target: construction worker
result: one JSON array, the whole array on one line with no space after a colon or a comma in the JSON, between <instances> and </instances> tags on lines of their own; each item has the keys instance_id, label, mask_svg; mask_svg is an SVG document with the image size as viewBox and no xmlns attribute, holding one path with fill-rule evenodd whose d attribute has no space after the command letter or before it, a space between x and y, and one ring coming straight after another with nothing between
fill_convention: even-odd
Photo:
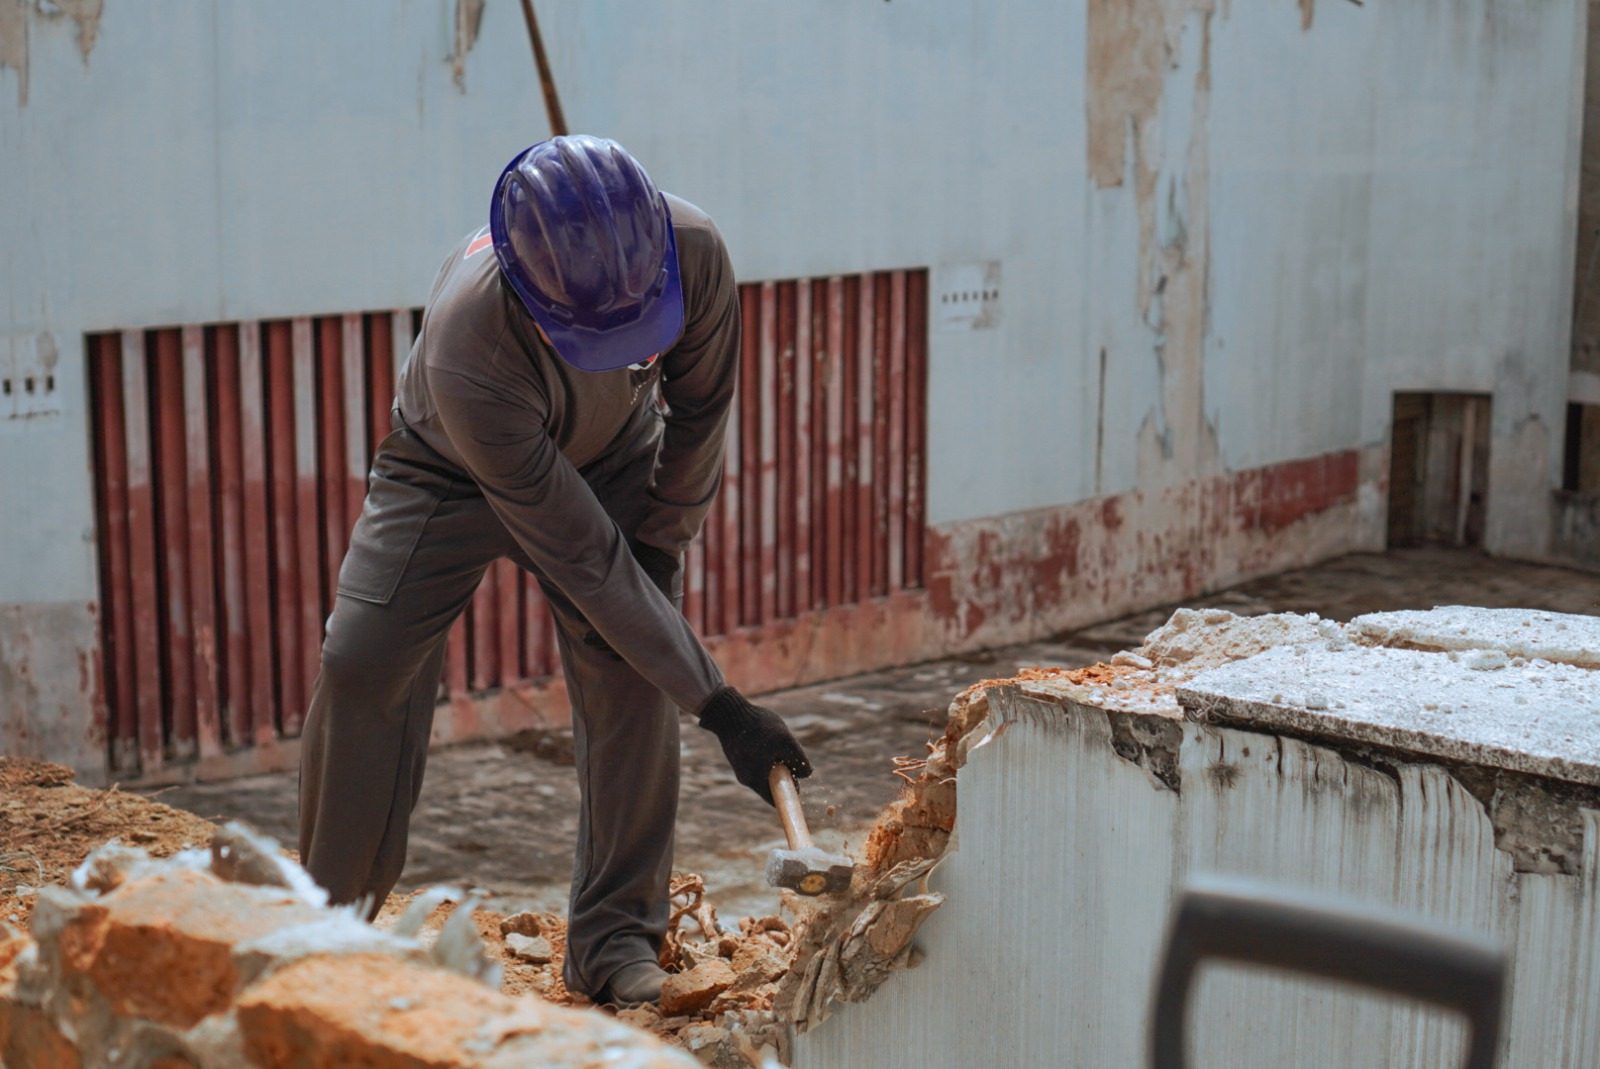
<instances>
[{"instance_id":1,"label":"construction worker","mask_svg":"<svg viewBox=\"0 0 1600 1069\"><path fill-rule=\"evenodd\" d=\"M768 774L780 762L801 778L812 769L781 717L748 701L726 681L681 614L682 560L718 489L740 345L739 301L729 255L713 222L694 205L658 191L639 163L614 141L572 135L538 143L511 160L495 187L488 225L450 251L433 287L418 338L398 384L392 427L374 459L367 497L342 568L304 733L300 786L301 861L337 902L368 901L374 915L403 870L410 814L419 795L448 632L492 562L507 556L536 577L553 611L572 712L581 803L570 904L565 983L599 1001L629 1005L657 999L664 974L656 962L666 927L679 771L678 708L716 734L738 779L771 803Z\"/></svg>"}]
</instances>

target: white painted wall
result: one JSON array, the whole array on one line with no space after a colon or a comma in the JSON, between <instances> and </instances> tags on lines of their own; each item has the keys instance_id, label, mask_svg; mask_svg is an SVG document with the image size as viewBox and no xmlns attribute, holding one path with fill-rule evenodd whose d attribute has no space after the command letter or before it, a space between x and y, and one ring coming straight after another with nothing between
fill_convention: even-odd
<instances>
[{"instance_id":1,"label":"white painted wall","mask_svg":"<svg viewBox=\"0 0 1600 1069\"><path fill-rule=\"evenodd\" d=\"M624 0L544 0L538 5L570 124L627 143L665 186L703 205L721 223L745 279L1001 260L1005 291L998 328L931 335L929 517L936 524L1031 509L1382 441L1392 388L1491 390L1500 449L1491 496L1491 548L1539 554L1547 543L1544 496L1556 475L1567 347L1583 30L1580 0L1431 0L1405 5L1322 2L1304 30L1301 6L1139 2L1142 15L1167 25L1161 97L1129 134L1129 180L1102 188L1086 166L1090 105L1109 90L1085 79L1092 30L1082 1L705 0L650 6ZM27 13L27 104L15 68L0 68L0 365L28 362L41 333L59 350L59 415L0 425L0 605L52 607L51 639L91 651L96 590L82 334L98 329L417 305L447 245L482 220L493 176L515 150L548 133L517 3L490 0L460 88L451 79L454 0L351 4L109 0L86 58L70 20ZM0 629L0 666L28 624L27 614ZM1137 143L1155 178L1143 200L1131 163ZM1149 299L1160 264L1177 267L1167 294ZM60 633L63 605L79 624Z\"/></svg>"},{"instance_id":2,"label":"white painted wall","mask_svg":"<svg viewBox=\"0 0 1600 1069\"><path fill-rule=\"evenodd\" d=\"M955 848L935 872L932 887L948 898L916 936L926 956L918 969L892 976L865 1007L848 1006L795 1044L797 1069L937 1069L985 1065L1096 1068L1146 1065L1149 1016L1171 905L1192 873L1250 877L1398 909L1504 942L1512 957L1499 1063L1507 1067L1593 1066L1600 1057L1600 812L1583 810L1584 846L1574 875L1515 873L1481 804L1444 769L1421 762L1404 763L1397 779L1319 746L1263 733L1183 724L1177 792L1116 753L1106 713L1074 704L1067 708L1005 689L990 692L992 739L974 750L960 772ZM1242 1068L1461 1065L1465 1028L1441 1011L1306 979L1213 964L1201 972L1190 1017L1192 1065Z\"/></svg>"}]
</instances>

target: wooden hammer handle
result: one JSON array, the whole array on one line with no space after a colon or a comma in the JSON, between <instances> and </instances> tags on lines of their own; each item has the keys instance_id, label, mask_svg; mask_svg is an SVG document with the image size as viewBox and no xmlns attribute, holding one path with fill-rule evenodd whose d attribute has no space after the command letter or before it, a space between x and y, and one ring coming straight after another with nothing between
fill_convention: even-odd
<instances>
[{"instance_id":1,"label":"wooden hammer handle","mask_svg":"<svg viewBox=\"0 0 1600 1069\"><path fill-rule=\"evenodd\" d=\"M769 780L772 795L786 834L790 850L809 849L813 844L798 795L797 787L788 768L780 763L774 765L770 773Z\"/></svg>"}]
</instances>

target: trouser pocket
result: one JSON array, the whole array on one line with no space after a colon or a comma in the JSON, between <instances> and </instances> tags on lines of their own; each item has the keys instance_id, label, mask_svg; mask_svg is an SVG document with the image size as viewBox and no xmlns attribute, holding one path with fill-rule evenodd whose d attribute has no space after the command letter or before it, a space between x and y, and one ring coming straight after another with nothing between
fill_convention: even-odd
<instances>
[{"instance_id":1,"label":"trouser pocket","mask_svg":"<svg viewBox=\"0 0 1600 1069\"><path fill-rule=\"evenodd\" d=\"M337 594L380 605L388 604L398 587L424 528L439 504L440 497L429 489L373 471L361 516L356 525L339 574Z\"/></svg>"}]
</instances>

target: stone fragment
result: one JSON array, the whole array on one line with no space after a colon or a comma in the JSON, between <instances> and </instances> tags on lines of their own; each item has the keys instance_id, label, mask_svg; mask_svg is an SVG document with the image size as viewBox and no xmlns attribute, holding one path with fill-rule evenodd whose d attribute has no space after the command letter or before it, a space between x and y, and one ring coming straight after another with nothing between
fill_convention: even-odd
<instances>
[{"instance_id":1,"label":"stone fragment","mask_svg":"<svg viewBox=\"0 0 1600 1069\"><path fill-rule=\"evenodd\" d=\"M233 956L233 947L288 925L305 923L319 916L317 910L288 892L224 883L209 874L189 869L177 869L125 884L105 897L82 904L69 916L55 944L64 978L83 977L103 996L114 1013L185 1028L231 1004L239 979Z\"/></svg>"},{"instance_id":2,"label":"stone fragment","mask_svg":"<svg viewBox=\"0 0 1600 1069\"><path fill-rule=\"evenodd\" d=\"M284 888L292 891L309 904L320 906L327 904L327 894L298 864L283 856L278 842L238 821L231 821L214 832L211 847L211 871L220 878L229 882Z\"/></svg>"},{"instance_id":3,"label":"stone fragment","mask_svg":"<svg viewBox=\"0 0 1600 1069\"><path fill-rule=\"evenodd\" d=\"M430 957L441 966L484 983L498 991L503 978L503 969L497 957L491 957L474 920L474 912L481 903L481 897L470 894L447 918L430 950Z\"/></svg>"},{"instance_id":4,"label":"stone fragment","mask_svg":"<svg viewBox=\"0 0 1600 1069\"><path fill-rule=\"evenodd\" d=\"M303 959L282 969L245 991L235 1011L248 1063L261 1069L332 1069L349 1066L377 1069L506 1069L535 1065L563 1069L602 1065L646 1069L693 1066L685 1055L602 1014L561 1008L533 998L513 999L465 977L435 967L412 965L381 956L350 955Z\"/></svg>"},{"instance_id":5,"label":"stone fragment","mask_svg":"<svg viewBox=\"0 0 1600 1069\"><path fill-rule=\"evenodd\" d=\"M541 936L530 936L513 932L505 937L505 943L508 950L517 959L533 964L547 964L553 960L553 950L549 940Z\"/></svg>"},{"instance_id":6,"label":"stone fragment","mask_svg":"<svg viewBox=\"0 0 1600 1069\"><path fill-rule=\"evenodd\" d=\"M620 1010L616 1013L616 1019L625 1024L648 1031L654 1029L661 1021L660 1013L655 1006L647 1004Z\"/></svg>"},{"instance_id":7,"label":"stone fragment","mask_svg":"<svg viewBox=\"0 0 1600 1069\"><path fill-rule=\"evenodd\" d=\"M93 850L73 872L69 881L71 886L80 891L107 892L132 879L153 874L167 866L152 858L142 849L126 845L114 839Z\"/></svg>"},{"instance_id":8,"label":"stone fragment","mask_svg":"<svg viewBox=\"0 0 1600 1069\"><path fill-rule=\"evenodd\" d=\"M603 1014L562 1009L534 999L524 999L515 1014L492 1022L472 1044L486 1043L492 1052L472 1062L473 1069L593 1069L694 1069L696 1061L687 1054Z\"/></svg>"},{"instance_id":9,"label":"stone fragment","mask_svg":"<svg viewBox=\"0 0 1600 1069\"><path fill-rule=\"evenodd\" d=\"M737 979L733 968L720 958L705 962L687 971L670 975L663 985L660 1005L664 1014L692 1013L706 1006L719 994L731 987Z\"/></svg>"},{"instance_id":10,"label":"stone fragment","mask_svg":"<svg viewBox=\"0 0 1600 1069\"><path fill-rule=\"evenodd\" d=\"M678 1042L704 1065L715 1066L731 1065L737 1067L749 1065L734 1045L731 1033L726 1029L713 1024L701 1022L688 1025L678 1033ZM739 1060L729 1063L729 1053Z\"/></svg>"},{"instance_id":11,"label":"stone fragment","mask_svg":"<svg viewBox=\"0 0 1600 1069\"><path fill-rule=\"evenodd\" d=\"M488 1023L517 1009L516 1001L465 977L436 968L410 965L382 956L346 955L306 958L288 965L245 991L237 1005L238 1026L246 1054L262 1069L301 1067L320 1069L356 1065L371 1069L410 1069L417 1066L457 1067L469 1065L465 1045ZM408 1009L394 1009L395 999L404 999Z\"/></svg>"},{"instance_id":12,"label":"stone fragment","mask_svg":"<svg viewBox=\"0 0 1600 1069\"><path fill-rule=\"evenodd\" d=\"M789 956L773 944L763 940L748 940L736 951L732 959L731 965L736 977L733 989L742 991L754 989L779 977L788 970Z\"/></svg>"},{"instance_id":13,"label":"stone fragment","mask_svg":"<svg viewBox=\"0 0 1600 1069\"><path fill-rule=\"evenodd\" d=\"M528 936L538 936L543 934L543 921L539 914L529 911L523 911L504 917L498 927L503 937L513 934Z\"/></svg>"}]
</instances>

